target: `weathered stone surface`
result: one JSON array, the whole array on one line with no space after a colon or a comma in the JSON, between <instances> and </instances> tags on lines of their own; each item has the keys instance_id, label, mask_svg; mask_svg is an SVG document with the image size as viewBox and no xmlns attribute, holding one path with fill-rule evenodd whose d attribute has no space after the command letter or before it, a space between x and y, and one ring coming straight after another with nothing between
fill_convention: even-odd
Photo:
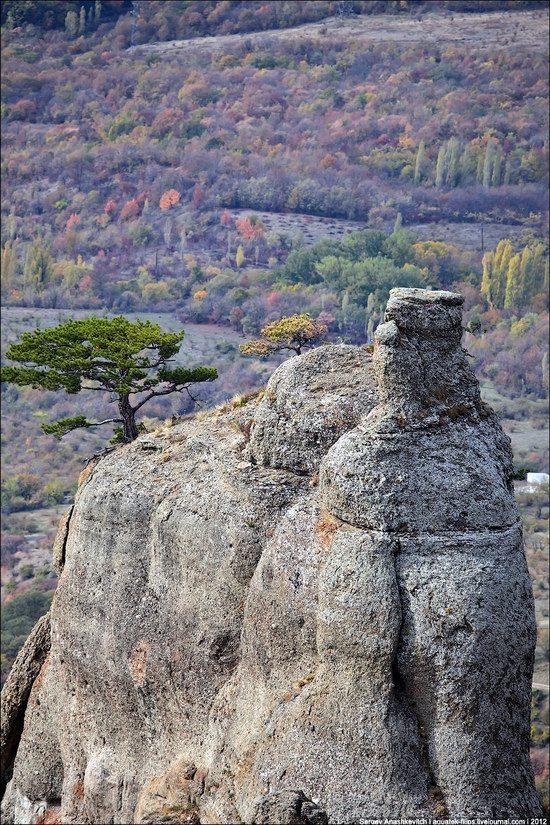
<instances>
[{"instance_id":1,"label":"weathered stone surface","mask_svg":"<svg viewBox=\"0 0 550 825\"><path fill-rule=\"evenodd\" d=\"M159 821L192 825L200 825L199 812L200 798L204 791L204 777L197 770L196 766L179 759L174 762L163 776L151 779L145 786L141 792L136 805L133 822L139 825L143 823L151 823Z\"/></svg>"},{"instance_id":2,"label":"weathered stone surface","mask_svg":"<svg viewBox=\"0 0 550 825\"><path fill-rule=\"evenodd\" d=\"M256 462L265 466L288 469L297 472L315 472L328 449L344 433L356 426L362 416L374 406L377 400L376 386L371 367L371 355L361 348L343 345L326 345L312 350L299 358L291 358L277 369L269 381L255 416L250 438L251 455Z\"/></svg>"},{"instance_id":3,"label":"weathered stone surface","mask_svg":"<svg viewBox=\"0 0 550 825\"><path fill-rule=\"evenodd\" d=\"M324 347L286 362L274 375L262 400L150 434L100 460L85 479L63 536L65 563L52 609L52 646L47 668L32 692L5 805L6 822L30 823L45 815L67 823L187 822L192 823L357 823L384 816L537 816L540 812L528 761L530 682L534 644L534 610L510 479L510 447L492 411L484 406L460 345L461 296L394 289L372 359L358 347Z\"/></svg>"},{"instance_id":4,"label":"weathered stone surface","mask_svg":"<svg viewBox=\"0 0 550 825\"><path fill-rule=\"evenodd\" d=\"M50 614L48 611L36 624L15 660L2 692L2 710L0 728L1 791L2 795L11 776L14 761L23 728L25 714L33 686L38 689L37 680L40 674L44 675L51 644L50 639Z\"/></svg>"},{"instance_id":5,"label":"weathered stone surface","mask_svg":"<svg viewBox=\"0 0 550 825\"><path fill-rule=\"evenodd\" d=\"M538 807L528 758L530 683L535 632L532 594L523 552L519 517L511 489L511 450L494 413L480 401L478 385L459 344L461 336L461 296L450 293L427 293L417 290L392 290L384 324L377 330L373 367L378 380L380 402L358 428L342 437L322 461L320 475L320 503L335 516L355 526L381 533L395 543L395 572L403 617L394 665L397 686L410 701L426 739L429 771L442 795L446 809L452 816L527 816Z\"/></svg>"},{"instance_id":6,"label":"weathered stone surface","mask_svg":"<svg viewBox=\"0 0 550 825\"><path fill-rule=\"evenodd\" d=\"M255 825L269 825L274 822L283 825L327 825L328 821L326 813L304 795L302 791L287 790L264 797L260 800L254 820Z\"/></svg>"},{"instance_id":7,"label":"weathered stone surface","mask_svg":"<svg viewBox=\"0 0 550 825\"><path fill-rule=\"evenodd\" d=\"M55 572L60 576L64 567L65 557L65 551L69 528L74 505L72 505L66 514L61 517L52 550L52 561Z\"/></svg>"}]
</instances>

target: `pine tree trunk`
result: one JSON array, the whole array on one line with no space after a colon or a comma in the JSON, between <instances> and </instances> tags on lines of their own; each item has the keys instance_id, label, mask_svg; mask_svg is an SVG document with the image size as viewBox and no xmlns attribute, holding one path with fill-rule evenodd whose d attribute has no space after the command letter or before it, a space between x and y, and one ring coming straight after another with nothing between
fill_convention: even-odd
<instances>
[{"instance_id":1,"label":"pine tree trunk","mask_svg":"<svg viewBox=\"0 0 550 825\"><path fill-rule=\"evenodd\" d=\"M130 404L128 395L120 395L118 404L123 423L123 438L124 442L128 443L134 440L138 437L138 429L135 420L135 412L133 408Z\"/></svg>"}]
</instances>

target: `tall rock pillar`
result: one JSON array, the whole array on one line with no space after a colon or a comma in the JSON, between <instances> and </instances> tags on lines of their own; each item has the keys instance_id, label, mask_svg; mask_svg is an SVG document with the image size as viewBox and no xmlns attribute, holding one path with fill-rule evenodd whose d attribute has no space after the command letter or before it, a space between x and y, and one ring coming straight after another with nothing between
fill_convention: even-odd
<instances>
[{"instance_id":1,"label":"tall rock pillar","mask_svg":"<svg viewBox=\"0 0 550 825\"><path fill-rule=\"evenodd\" d=\"M529 763L529 721L531 682L536 631L532 591L523 550L520 520L513 494L511 449L494 412L481 401L479 387L461 344L462 297L456 293L394 288L387 306L385 321L377 330L373 362L380 400L361 425L346 434L331 448L320 466L321 505L334 516L377 537L377 544L391 541L402 617L393 665L394 689L410 706L417 719L435 813L454 816L531 817L541 813Z\"/></svg>"}]
</instances>

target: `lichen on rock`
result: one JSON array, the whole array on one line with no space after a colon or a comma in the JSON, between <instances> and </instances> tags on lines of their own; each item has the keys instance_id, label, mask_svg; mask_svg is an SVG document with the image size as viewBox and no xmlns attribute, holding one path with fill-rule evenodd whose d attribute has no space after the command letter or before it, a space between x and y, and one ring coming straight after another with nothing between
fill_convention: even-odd
<instances>
[{"instance_id":1,"label":"lichen on rock","mask_svg":"<svg viewBox=\"0 0 550 825\"><path fill-rule=\"evenodd\" d=\"M532 594L521 542L521 527L511 488L511 448L493 412L481 402L478 385L461 348L461 295L393 289L372 357L359 347L330 345L288 360L273 375L262 397L146 436L147 450L137 441L100 460L81 487L71 516L61 531L64 564L51 613L51 650L43 679L34 685L4 802L5 822L30 823L49 815L65 823L202 822L358 823L383 816L536 816L541 814L528 759L530 686L535 632ZM52 746L32 751L38 738Z\"/></svg>"}]
</instances>

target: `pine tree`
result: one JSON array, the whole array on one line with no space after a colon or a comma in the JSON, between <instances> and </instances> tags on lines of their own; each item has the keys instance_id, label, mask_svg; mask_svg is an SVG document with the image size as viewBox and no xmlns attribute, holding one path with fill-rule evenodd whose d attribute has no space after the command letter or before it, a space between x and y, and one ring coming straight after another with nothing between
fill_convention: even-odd
<instances>
[{"instance_id":1,"label":"pine tree","mask_svg":"<svg viewBox=\"0 0 550 825\"><path fill-rule=\"evenodd\" d=\"M173 356L179 351L185 332L166 333L157 325L140 321L133 323L120 316L112 319L92 317L67 322L56 327L24 333L19 341L8 349L7 358L24 366L2 366L0 380L22 386L31 386L38 389L63 390L72 395L84 390L111 394L118 407L118 416L95 423L80 415L43 425L42 430L58 438L75 429L100 426L106 424L122 424L121 438L125 443L134 440L139 433L135 415L152 398L173 393L189 393L190 384L214 380L217 376L216 369L205 367L186 368L173 365Z\"/></svg>"},{"instance_id":2,"label":"pine tree","mask_svg":"<svg viewBox=\"0 0 550 825\"><path fill-rule=\"evenodd\" d=\"M510 258L508 269L504 305L504 309L519 309L522 305L521 261L521 256L519 253Z\"/></svg>"},{"instance_id":3,"label":"pine tree","mask_svg":"<svg viewBox=\"0 0 550 825\"><path fill-rule=\"evenodd\" d=\"M95 22L99 23L101 16L102 8L102 4L101 0L95 0L95 6L94 10Z\"/></svg>"},{"instance_id":4,"label":"pine tree","mask_svg":"<svg viewBox=\"0 0 550 825\"><path fill-rule=\"evenodd\" d=\"M414 181L415 185L419 185L421 181L423 176L425 157L425 145L424 140L421 140L418 147L415 165L414 177Z\"/></svg>"},{"instance_id":5,"label":"pine tree","mask_svg":"<svg viewBox=\"0 0 550 825\"><path fill-rule=\"evenodd\" d=\"M79 16L79 31L82 35L84 33L86 26L86 11L84 7L85 6L81 6Z\"/></svg>"}]
</instances>

